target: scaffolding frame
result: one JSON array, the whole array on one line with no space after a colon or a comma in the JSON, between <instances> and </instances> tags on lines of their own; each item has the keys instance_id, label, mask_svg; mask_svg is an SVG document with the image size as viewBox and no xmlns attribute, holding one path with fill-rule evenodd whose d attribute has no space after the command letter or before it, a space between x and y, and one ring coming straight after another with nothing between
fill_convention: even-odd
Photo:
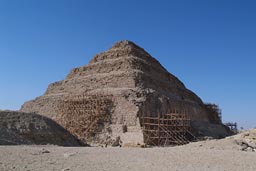
<instances>
[{"instance_id":1,"label":"scaffolding frame","mask_svg":"<svg viewBox=\"0 0 256 171\"><path fill-rule=\"evenodd\" d=\"M228 127L229 127L232 132L237 133L238 133L237 123L235 122L229 122L224 124Z\"/></svg>"},{"instance_id":2,"label":"scaffolding frame","mask_svg":"<svg viewBox=\"0 0 256 171\"><path fill-rule=\"evenodd\" d=\"M56 120L59 123L70 132L75 135L81 140L85 140L97 133L99 129L100 124L111 121L111 110L113 106L113 96L108 94L99 93L97 94L92 94L84 93L80 95L71 95L67 97L59 103L58 108Z\"/></svg>"},{"instance_id":3,"label":"scaffolding frame","mask_svg":"<svg viewBox=\"0 0 256 171\"><path fill-rule=\"evenodd\" d=\"M187 138L188 134L194 138L195 138L191 132L190 131L191 126L190 125L190 117L184 112L180 112L179 114L176 110L172 113L164 114L165 115L157 114L159 115L153 117L149 116L147 116L141 117L142 123L144 140L145 144L149 145L158 146L180 145L188 144L191 141Z\"/></svg>"}]
</instances>

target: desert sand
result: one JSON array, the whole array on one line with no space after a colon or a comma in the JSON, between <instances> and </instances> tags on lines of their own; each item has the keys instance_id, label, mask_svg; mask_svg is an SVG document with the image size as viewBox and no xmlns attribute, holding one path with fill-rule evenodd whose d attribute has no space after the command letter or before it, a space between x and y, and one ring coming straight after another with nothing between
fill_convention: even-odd
<instances>
[{"instance_id":1,"label":"desert sand","mask_svg":"<svg viewBox=\"0 0 256 171\"><path fill-rule=\"evenodd\" d=\"M243 147L237 144L237 136L236 136L218 140L211 140L196 142L181 146L172 147L136 148L118 148L110 147L106 148L96 147L69 147L47 146L0 146L0 170L3 171L83 171L126 171L130 170L139 171L149 171L154 170L165 171L256 171L256 152L252 151L242 151Z\"/></svg>"}]
</instances>

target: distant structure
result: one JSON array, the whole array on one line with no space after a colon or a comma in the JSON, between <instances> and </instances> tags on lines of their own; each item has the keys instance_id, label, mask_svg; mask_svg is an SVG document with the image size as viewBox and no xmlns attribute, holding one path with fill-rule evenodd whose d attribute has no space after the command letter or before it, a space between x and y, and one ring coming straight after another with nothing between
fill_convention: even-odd
<instances>
[{"instance_id":1,"label":"distant structure","mask_svg":"<svg viewBox=\"0 0 256 171\"><path fill-rule=\"evenodd\" d=\"M237 123L235 122L226 122L228 123L223 124L230 128L231 131L235 133L238 133Z\"/></svg>"},{"instance_id":2,"label":"distant structure","mask_svg":"<svg viewBox=\"0 0 256 171\"><path fill-rule=\"evenodd\" d=\"M224 137L231 134L221 122L221 113L217 105L209 104L204 104L200 98L194 93L185 87L183 83L176 77L168 72L159 62L143 49L132 42L124 40L115 44L108 50L99 54L92 58L88 65L72 69L64 80L50 84L45 94L35 99L25 103L20 110L24 112L33 112L47 116L54 119L63 126L82 140L92 144L116 144L117 140L123 144L147 144L160 146L186 143L195 137L202 136L210 136L216 138ZM175 62L175 60L170 59L170 62Z\"/></svg>"}]
</instances>

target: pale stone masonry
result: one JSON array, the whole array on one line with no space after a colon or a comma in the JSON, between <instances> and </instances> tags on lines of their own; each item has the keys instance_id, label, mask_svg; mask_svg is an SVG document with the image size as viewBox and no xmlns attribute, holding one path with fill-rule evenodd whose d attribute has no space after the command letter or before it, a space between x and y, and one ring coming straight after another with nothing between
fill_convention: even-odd
<instances>
[{"instance_id":1,"label":"pale stone masonry","mask_svg":"<svg viewBox=\"0 0 256 171\"><path fill-rule=\"evenodd\" d=\"M113 96L115 106L111 116L111 122L107 124L111 132L107 135L114 139L120 135L122 141L126 143L143 143L143 136L140 121L140 116L154 116L166 114L174 110L186 111L191 118L194 132L204 136L220 137L224 137L229 134L228 130L220 123L213 122L210 115L201 99L194 93L186 88L182 82L176 77L168 72L159 62L143 49L132 42L124 40L117 43L110 49L97 55L90 61L88 65L72 69L64 80L50 84L44 95L25 103L20 110L24 112L33 112L47 116L51 118L55 119L58 114L58 103L68 97L85 93L90 94L109 94ZM122 131L123 125L127 126L127 132Z\"/></svg>"}]
</instances>

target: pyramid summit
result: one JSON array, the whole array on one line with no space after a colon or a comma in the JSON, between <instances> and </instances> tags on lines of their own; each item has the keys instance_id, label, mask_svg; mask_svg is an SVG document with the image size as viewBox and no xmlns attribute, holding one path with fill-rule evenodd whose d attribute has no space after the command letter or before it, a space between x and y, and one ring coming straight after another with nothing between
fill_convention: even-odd
<instances>
[{"instance_id":1,"label":"pyramid summit","mask_svg":"<svg viewBox=\"0 0 256 171\"><path fill-rule=\"evenodd\" d=\"M152 60L152 56L145 51L145 50L134 43L130 41L126 40L124 40L116 43L109 49L106 51L97 55L93 58L91 62L97 62L106 58L107 56L107 59L113 59L121 57L133 56L139 58L146 60Z\"/></svg>"},{"instance_id":2,"label":"pyramid summit","mask_svg":"<svg viewBox=\"0 0 256 171\"><path fill-rule=\"evenodd\" d=\"M137 51L137 52L140 51L142 53L144 53L148 55L149 56L150 56L144 49L137 45L133 42L128 40L124 40L120 41L116 43L108 50L112 51L111 50L115 51L113 50L118 50L119 48L119 50L123 49L121 50L126 50L127 53L131 53Z\"/></svg>"},{"instance_id":3,"label":"pyramid summit","mask_svg":"<svg viewBox=\"0 0 256 171\"><path fill-rule=\"evenodd\" d=\"M229 134L227 130L221 123L219 116L206 105L203 102L196 94L186 88L182 82L176 77L167 71L158 61L143 49L131 41L124 40L116 43L108 50L94 56L91 60L88 65L72 69L65 79L49 85L46 91L43 95L25 103L20 110L23 112L33 112L47 116L58 121L64 127L72 131L76 132L77 136L93 143L106 143L119 137L124 143L130 143L141 144L145 142L145 134L143 131L143 118L148 117L160 117L165 116L170 113L186 113L191 120L191 125L194 135L218 137L223 137ZM83 121L83 124L78 128L77 123Z\"/></svg>"},{"instance_id":4,"label":"pyramid summit","mask_svg":"<svg viewBox=\"0 0 256 171\"><path fill-rule=\"evenodd\" d=\"M139 49L143 49L137 45L133 42L128 40L122 40L118 42L113 45L110 49L120 48L129 47Z\"/></svg>"}]
</instances>

